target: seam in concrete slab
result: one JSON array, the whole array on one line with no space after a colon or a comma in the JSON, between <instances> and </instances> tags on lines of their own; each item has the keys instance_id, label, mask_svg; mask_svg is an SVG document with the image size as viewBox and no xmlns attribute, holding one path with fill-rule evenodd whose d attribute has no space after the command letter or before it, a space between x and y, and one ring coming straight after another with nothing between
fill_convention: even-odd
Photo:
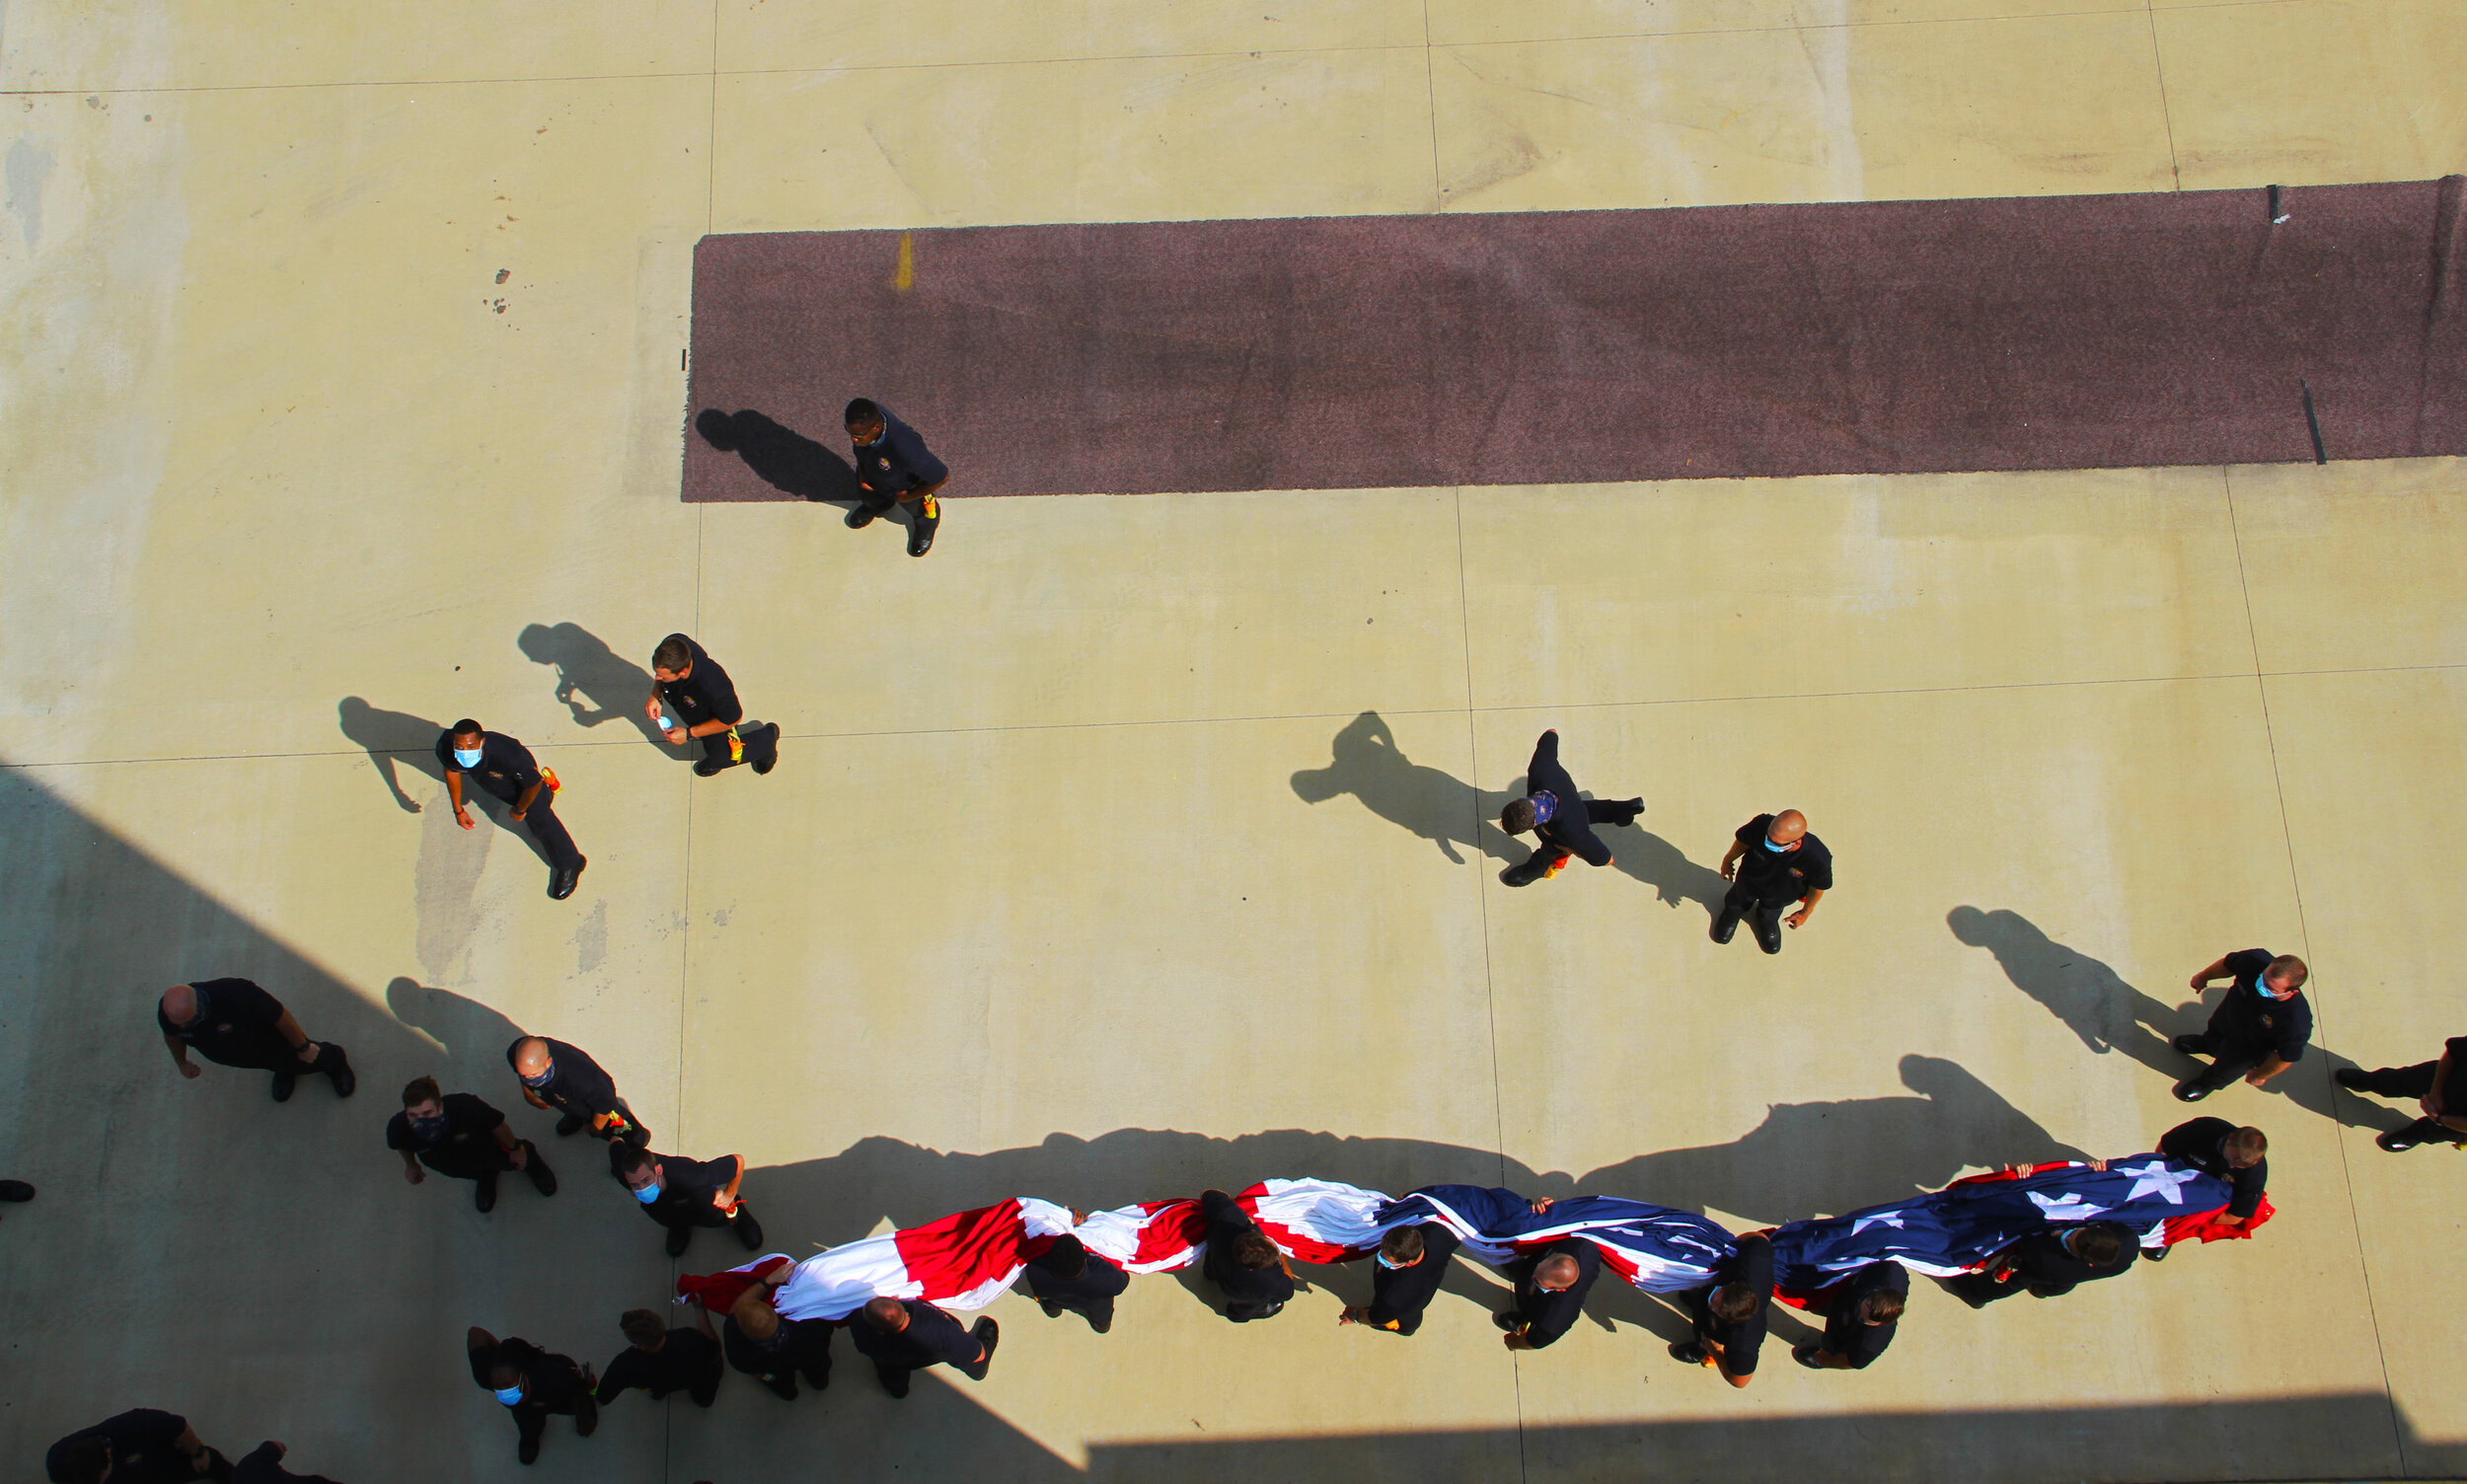
<instances>
[{"instance_id":1,"label":"seam in concrete slab","mask_svg":"<svg viewBox=\"0 0 2467 1484\"><path fill-rule=\"evenodd\" d=\"M2268 675L2263 672L2252 609L2249 578L2243 558L2230 471L2222 467L2220 475L2248 627L2248 641L2254 657L2253 676L2262 710L2299 932L2304 958L2311 963L2313 954L2268 694ZM2383 1389L2395 1453L2403 1475L2413 1471L2407 1456L2407 1431L2398 1414L2368 1257L2361 1239L2360 1213L2356 1206L2348 1143L2342 1129L2333 1136L2350 1210L2349 1229L2355 1243L2355 1255L2383 1376ZM2325 1043L2328 1039L2327 1005L2316 996L2315 1014Z\"/></svg>"},{"instance_id":2,"label":"seam in concrete slab","mask_svg":"<svg viewBox=\"0 0 2467 1484\"><path fill-rule=\"evenodd\" d=\"M2152 44L2154 67L2162 110L2162 118L2170 155L2171 175L2175 190L2183 190L2180 163L2173 134L2172 119L2164 77L2163 57L2156 26L2153 0L2144 0L2144 8L2148 23Z\"/></svg>"},{"instance_id":3,"label":"seam in concrete slab","mask_svg":"<svg viewBox=\"0 0 2467 1484\"><path fill-rule=\"evenodd\" d=\"M1766 693L1592 702L1538 702L1428 707L1374 705L1383 715L1407 716L1657 706L1697 705L2079 687L2199 683L2256 678L2255 671L2165 676L2137 676L1798 693ZM1336 711L1110 719L958 727L925 727L781 733L785 739L817 741L1045 731L1352 719L1359 709ZM0 771L156 764L279 761L365 756L371 749L347 747L271 752L190 754L94 759L0 759ZM2326 667L2258 672L2261 679L2334 675L2375 675L2467 670L2467 661L2409 665ZM533 752L639 747L639 739L525 741ZM386 757L422 757L433 749L418 746L374 750Z\"/></svg>"},{"instance_id":4,"label":"seam in concrete slab","mask_svg":"<svg viewBox=\"0 0 2467 1484\"><path fill-rule=\"evenodd\" d=\"M1478 754L1477 713L1472 705L1473 669L1470 647L1470 605L1462 526L1461 487L1454 489L1460 601L1459 626L1463 651L1469 773L1475 780L1471 839L1480 840L1483 821L1478 779L1482 777ZM1504 1094L1502 1089L1496 1019L1495 978L1492 967L1492 935L1487 914L1487 885L1482 876L1481 857L1477 853L1473 883L1481 934L1493 1091L1495 1142L1500 1163L1500 1184L1507 1185L1504 1125ZM1521 1358L1511 1355L1512 1401L1517 1422L1520 1484L1527 1478L1526 1432L1521 1386Z\"/></svg>"},{"instance_id":5,"label":"seam in concrete slab","mask_svg":"<svg viewBox=\"0 0 2467 1484\"><path fill-rule=\"evenodd\" d=\"M1428 0L1423 0L1422 15L1424 36L1423 42L1426 82L1426 100L1430 128L1434 190L1432 209L1434 213L1445 210L1446 193L1441 172L1434 75L1435 60L1431 39Z\"/></svg>"},{"instance_id":6,"label":"seam in concrete slab","mask_svg":"<svg viewBox=\"0 0 2467 1484\"><path fill-rule=\"evenodd\" d=\"M1184 52L1139 52L1017 58L989 57L939 62L831 64L705 71L671 70L587 74L407 78L108 87L0 88L0 97L107 97L359 88L447 87L670 80L722 76L737 77L1154 61L1430 49L1426 27L1425 42L1332 46L1244 48ZM1454 43L1465 47L1554 44L1830 29L1850 30L2053 20L2131 14L2135 7L2129 4L2088 6L2078 10L1986 16L1884 18L1807 26L1796 24L1602 33L1565 37L1527 37ZM2320 0L2208 0L2170 8L2185 10L2231 8L2272 4L2317 4Z\"/></svg>"}]
</instances>

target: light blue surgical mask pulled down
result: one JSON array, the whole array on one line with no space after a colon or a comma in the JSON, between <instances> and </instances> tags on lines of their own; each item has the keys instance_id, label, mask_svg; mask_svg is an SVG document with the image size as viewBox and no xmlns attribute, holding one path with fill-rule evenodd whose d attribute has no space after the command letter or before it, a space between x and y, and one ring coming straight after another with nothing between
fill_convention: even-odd
<instances>
[{"instance_id":1,"label":"light blue surgical mask pulled down","mask_svg":"<svg viewBox=\"0 0 2467 1484\"><path fill-rule=\"evenodd\" d=\"M482 760L483 754L480 749L467 749L455 748L452 754L458 766L466 769L477 768Z\"/></svg>"},{"instance_id":2,"label":"light blue surgical mask pulled down","mask_svg":"<svg viewBox=\"0 0 2467 1484\"><path fill-rule=\"evenodd\" d=\"M1786 853L1789 847L1773 842L1768 836L1763 839L1761 843L1766 851L1778 853Z\"/></svg>"},{"instance_id":3,"label":"light blue surgical mask pulled down","mask_svg":"<svg viewBox=\"0 0 2467 1484\"><path fill-rule=\"evenodd\" d=\"M1388 1260L1384 1253L1374 1252L1375 1260L1380 1267L1390 1270L1399 1270L1412 1265L1395 1263Z\"/></svg>"},{"instance_id":4,"label":"light blue surgical mask pulled down","mask_svg":"<svg viewBox=\"0 0 2467 1484\"><path fill-rule=\"evenodd\" d=\"M520 1404L523 1399L523 1392L519 1384L515 1386L493 1390L492 1394L501 1403L509 1407Z\"/></svg>"},{"instance_id":5,"label":"light blue surgical mask pulled down","mask_svg":"<svg viewBox=\"0 0 2467 1484\"><path fill-rule=\"evenodd\" d=\"M634 1197L641 1204L647 1206L656 1203L662 1193L660 1188L656 1183L633 1191Z\"/></svg>"}]
</instances>

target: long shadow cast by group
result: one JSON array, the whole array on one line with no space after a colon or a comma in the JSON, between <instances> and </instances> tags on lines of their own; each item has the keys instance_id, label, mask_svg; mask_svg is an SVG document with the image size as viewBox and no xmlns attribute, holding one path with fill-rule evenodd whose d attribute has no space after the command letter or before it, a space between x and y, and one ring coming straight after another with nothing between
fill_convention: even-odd
<instances>
[{"instance_id":1,"label":"long shadow cast by group","mask_svg":"<svg viewBox=\"0 0 2467 1484\"><path fill-rule=\"evenodd\" d=\"M43 1362L17 1374L0 1421L0 1473L38 1478L40 1451L63 1433L132 1405L177 1410L229 1453L271 1436L292 1445L294 1466L353 1480L514 1477L511 1428L462 1363L462 1330L475 1323L601 1361L618 1347L614 1314L664 1294L671 1270L638 1215L588 1179L590 1162L563 1152L567 1188L546 1202L515 1181L491 1216L474 1211L468 1184L435 1179L411 1187L381 1138L402 1084L422 1073L452 1076L505 1110L519 1132L560 1156L548 1117L522 1106L501 1067L487 1076L486 1041L505 1032L501 1018L428 1016L446 1052L374 1002L13 768L0 768L0 929L11 947L0 967L0 1126L9 1132L8 1173L41 1192L0 1229L0 1284L29 1295L82 1273L78 1303L30 1305L17 1317L17 1343ZM154 1022L155 1000L168 984L220 976L250 977L284 1002L310 1035L346 1046L360 1080L355 1097L337 1100L322 1078L305 1080L288 1104L271 1102L266 1075L208 1066L194 1081L176 1075ZM661 1477L657 1422L613 1415L618 1447L553 1448L533 1477L649 1482Z\"/></svg>"},{"instance_id":2,"label":"long shadow cast by group","mask_svg":"<svg viewBox=\"0 0 2467 1484\"><path fill-rule=\"evenodd\" d=\"M2189 1076L2203 1064L2175 1052L2168 1043L2172 1035L2202 1031L2225 986L2212 986L2206 996L2173 1007L2141 992L2105 963L2056 941L2027 919L2011 911L1959 906L1947 915L1948 928L1960 942L1990 951L2010 983L2058 1018L2095 1055L2118 1051L2173 1081ZM2406 1114L2339 1090L2332 1077L2336 1069L2356 1064L2316 1042L2299 1065L2275 1077L2264 1090L2283 1096L2303 1110L2354 1127L2395 1130L2411 1121Z\"/></svg>"},{"instance_id":3,"label":"long shadow cast by group","mask_svg":"<svg viewBox=\"0 0 2467 1484\"><path fill-rule=\"evenodd\" d=\"M1376 711L1364 711L1334 735L1328 766L1295 772L1290 782L1298 798L1314 805L1349 794L1375 815L1432 843L1453 863L1465 863L1461 848L1504 862L1522 861L1532 853L1532 843L1511 838L1495 822L1503 806L1524 791L1521 776L1502 790L1483 790L1439 769L1414 763L1402 753L1386 720ZM1691 901L1711 915L1727 887L1717 871L1692 863L1678 847L1638 825L1605 830L1617 870L1654 889L1671 908Z\"/></svg>"}]
</instances>

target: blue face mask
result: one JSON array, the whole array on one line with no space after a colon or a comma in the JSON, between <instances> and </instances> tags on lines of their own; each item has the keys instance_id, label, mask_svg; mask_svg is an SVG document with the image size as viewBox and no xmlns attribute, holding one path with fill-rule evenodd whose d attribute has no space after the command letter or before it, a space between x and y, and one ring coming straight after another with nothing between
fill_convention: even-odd
<instances>
[{"instance_id":1,"label":"blue face mask","mask_svg":"<svg viewBox=\"0 0 2467 1484\"><path fill-rule=\"evenodd\" d=\"M1542 791L1532 795L1530 801L1534 809L1536 826L1549 822L1554 818L1558 805L1555 795L1547 791Z\"/></svg>"},{"instance_id":2,"label":"blue face mask","mask_svg":"<svg viewBox=\"0 0 2467 1484\"><path fill-rule=\"evenodd\" d=\"M478 767L482 760L483 754L480 749L465 749L457 748L452 751L454 759L460 768L469 769Z\"/></svg>"},{"instance_id":3,"label":"blue face mask","mask_svg":"<svg viewBox=\"0 0 2467 1484\"><path fill-rule=\"evenodd\" d=\"M501 1403L509 1407L517 1405L523 1400L523 1391L518 1383L516 1386L494 1390L492 1394Z\"/></svg>"},{"instance_id":4,"label":"blue face mask","mask_svg":"<svg viewBox=\"0 0 2467 1484\"><path fill-rule=\"evenodd\" d=\"M1400 1270L1413 1265L1395 1263L1388 1260L1384 1253L1375 1252L1375 1260L1380 1267L1390 1270Z\"/></svg>"},{"instance_id":5,"label":"blue face mask","mask_svg":"<svg viewBox=\"0 0 2467 1484\"><path fill-rule=\"evenodd\" d=\"M1777 853L1786 853L1789 848L1783 845L1773 842L1768 836L1762 840L1763 847L1769 852Z\"/></svg>"},{"instance_id":6,"label":"blue face mask","mask_svg":"<svg viewBox=\"0 0 2467 1484\"><path fill-rule=\"evenodd\" d=\"M655 1183L633 1191L634 1197L641 1204L647 1206L656 1203L662 1193L660 1187Z\"/></svg>"}]
</instances>

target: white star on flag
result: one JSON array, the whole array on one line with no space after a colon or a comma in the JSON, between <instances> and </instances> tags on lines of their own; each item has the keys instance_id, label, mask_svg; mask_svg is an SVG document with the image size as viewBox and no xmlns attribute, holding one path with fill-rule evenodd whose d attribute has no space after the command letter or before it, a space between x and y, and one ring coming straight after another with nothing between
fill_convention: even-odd
<instances>
[{"instance_id":1,"label":"white star on flag","mask_svg":"<svg viewBox=\"0 0 2467 1484\"><path fill-rule=\"evenodd\" d=\"M1874 1225L1883 1225L1898 1229L1906 1229L1904 1221L1900 1215L1891 1213L1862 1217L1855 1222L1851 1235L1855 1236Z\"/></svg>"},{"instance_id":2,"label":"white star on flag","mask_svg":"<svg viewBox=\"0 0 2467 1484\"><path fill-rule=\"evenodd\" d=\"M2100 1214L2109 1208L2088 1204L2077 1192L2067 1192L2057 1198L2051 1198L2038 1192L2028 1192L2029 1199L2039 1206L2045 1218L2052 1223L2083 1221Z\"/></svg>"},{"instance_id":3,"label":"white star on flag","mask_svg":"<svg viewBox=\"0 0 2467 1484\"><path fill-rule=\"evenodd\" d=\"M2143 1166L2136 1168L2118 1165L2115 1172L2135 1177L2135 1183L2127 1198L2130 1202L2150 1194L2161 1195L2170 1205L2183 1205L2181 1186L2196 1178L2197 1172L2192 1170L2171 1170L2163 1161L2153 1160Z\"/></svg>"}]
</instances>

